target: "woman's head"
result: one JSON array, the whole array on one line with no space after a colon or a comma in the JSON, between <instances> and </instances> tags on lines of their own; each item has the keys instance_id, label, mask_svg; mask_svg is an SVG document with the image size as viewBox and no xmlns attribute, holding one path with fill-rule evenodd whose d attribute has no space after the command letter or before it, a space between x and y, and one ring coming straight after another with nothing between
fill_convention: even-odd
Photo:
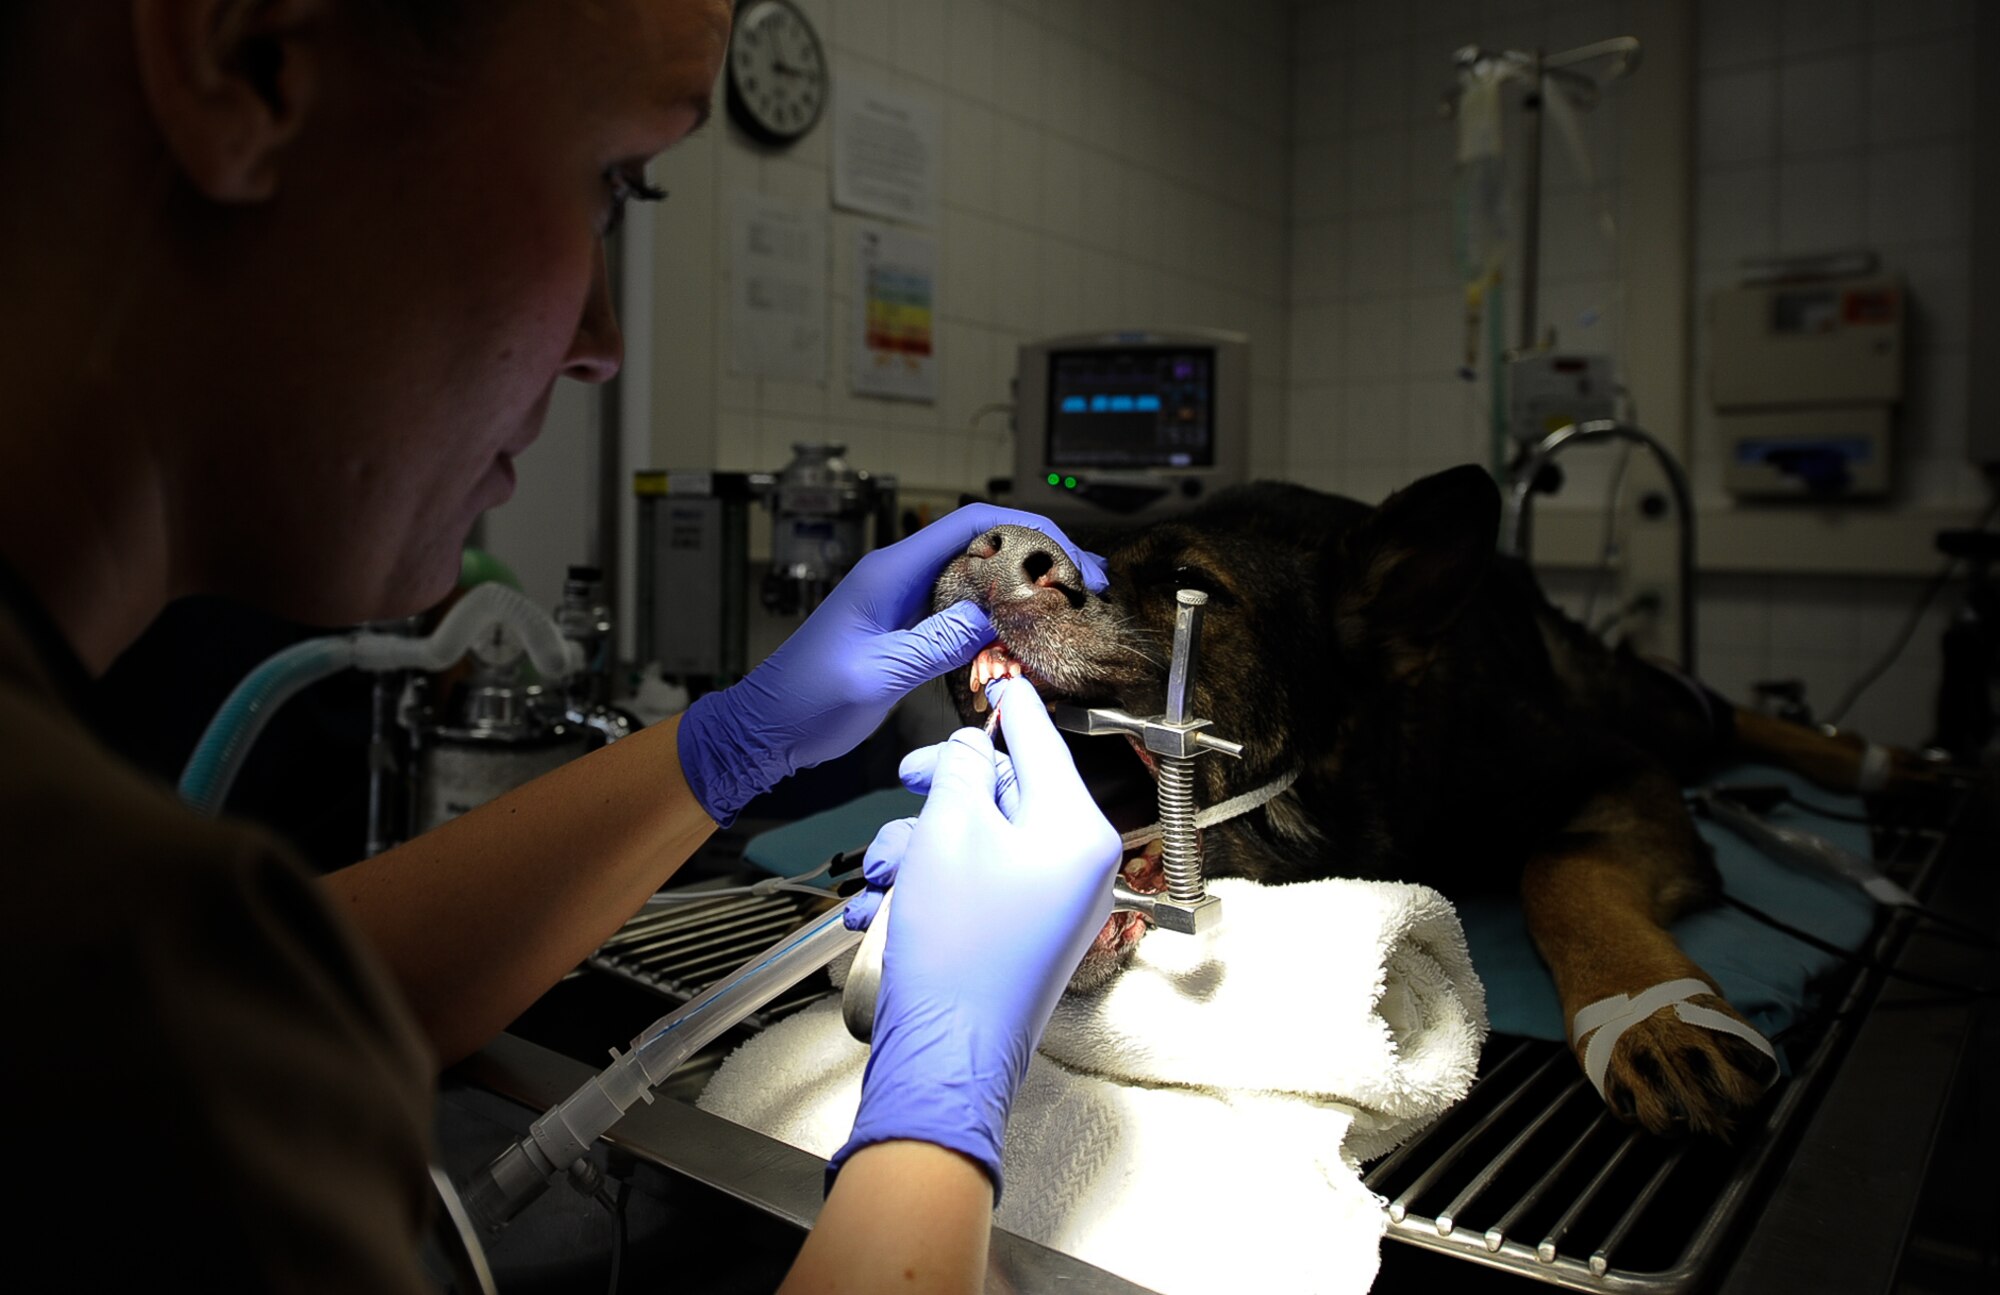
<instances>
[{"instance_id":1,"label":"woman's head","mask_svg":"<svg viewBox=\"0 0 2000 1295\"><path fill-rule=\"evenodd\" d=\"M68 140L43 152L46 167L65 169L22 214L41 223L39 237L95 244L76 266L94 280L93 318L79 325L100 372L46 373L49 382L96 383L139 423L157 471L178 591L232 592L297 618L336 622L411 610L449 588L466 528L511 489L511 459L535 437L557 376L601 382L617 371L622 346L609 304L601 239L648 159L685 136L703 117L727 39L728 0L132 0L91 39L41 4L33 35L107 90L86 121L50 122ZM95 229L62 233L60 206L76 206Z\"/></svg>"}]
</instances>

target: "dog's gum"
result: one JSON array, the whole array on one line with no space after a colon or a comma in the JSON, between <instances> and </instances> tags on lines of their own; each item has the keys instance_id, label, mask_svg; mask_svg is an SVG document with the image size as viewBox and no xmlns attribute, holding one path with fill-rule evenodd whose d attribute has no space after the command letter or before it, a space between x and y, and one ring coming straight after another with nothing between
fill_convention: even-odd
<instances>
[{"instance_id":1,"label":"dog's gum","mask_svg":"<svg viewBox=\"0 0 2000 1295\"><path fill-rule=\"evenodd\" d=\"M1023 667L997 642L981 650L971 664L968 676L968 688L972 696L972 703L975 713L985 713L989 707L983 691L988 683L1001 678L1019 678Z\"/></svg>"}]
</instances>

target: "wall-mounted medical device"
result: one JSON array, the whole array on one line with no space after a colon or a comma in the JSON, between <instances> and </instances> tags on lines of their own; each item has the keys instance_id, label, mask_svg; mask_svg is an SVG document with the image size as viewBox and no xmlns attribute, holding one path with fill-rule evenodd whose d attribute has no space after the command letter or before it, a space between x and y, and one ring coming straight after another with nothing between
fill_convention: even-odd
<instances>
[{"instance_id":1,"label":"wall-mounted medical device","mask_svg":"<svg viewBox=\"0 0 2000 1295\"><path fill-rule=\"evenodd\" d=\"M1206 330L1134 330L1064 336L1021 345L1014 385L1016 448L1013 499L1022 506L1069 522L1141 521L1187 507L1221 487L1242 481L1246 472L1249 395L1248 339L1240 334Z\"/></svg>"},{"instance_id":2,"label":"wall-mounted medical device","mask_svg":"<svg viewBox=\"0 0 2000 1295\"><path fill-rule=\"evenodd\" d=\"M1534 445L1553 432L1569 426L1617 418L1618 387L1610 355L1540 351L1511 359L1507 369L1508 428L1511 438L1524 445Z\"/></svg>"},{"instance_id":3,"label":"wall-mounted medical device","mask_svg":"<svg viewBox=\"0 0 2000 1295\"><path fill-rule=\"evenodd\" d=\"M1721 290L1710 300L1710 383L1729 490L1743 496L1847 497L1885 494L1891 486L1891 437L1894 409L1903 394L1905 289L1897 278L1879 277L1767 283Z\"/></svg>"}]
</instances>

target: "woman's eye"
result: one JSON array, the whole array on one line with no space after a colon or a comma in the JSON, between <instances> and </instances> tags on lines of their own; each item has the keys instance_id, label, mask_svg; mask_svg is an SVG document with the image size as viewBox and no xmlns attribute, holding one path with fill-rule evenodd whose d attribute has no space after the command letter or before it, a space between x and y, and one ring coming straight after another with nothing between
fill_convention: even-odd
<instances>
[{"instance_id":1,"label":"woman's eye","mask_svg":"<svg viewBox=\"0 0 2000 1295\"><path fill-rule=\"evenodd\" d=\"M607 236L617 230L623 222L626 204L632 200L654 202L664 201L668 196L668 192L649 183L642 169L634 167L618 167L606 172L606 184L609 191L609 206L604 225L604 232Z\"/></svg>"}]
</instances>

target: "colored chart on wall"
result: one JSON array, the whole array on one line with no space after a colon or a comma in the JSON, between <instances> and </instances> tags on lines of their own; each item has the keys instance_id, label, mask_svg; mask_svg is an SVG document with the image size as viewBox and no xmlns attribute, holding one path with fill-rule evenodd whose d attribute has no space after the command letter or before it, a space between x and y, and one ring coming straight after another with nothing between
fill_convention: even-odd
<instances>
[{"instance_id":1,"label":"colored chart on wall","mask_svg":"<svg viewBox=\"0 0 2000 1295\"><path fill-rule=\"evenodd\" d=\"M936 342L936 245L930 236L872 224L857 230L857 313L851 389L858 394L922 401L937 400Z\"/></svg>"}]
</instances>

